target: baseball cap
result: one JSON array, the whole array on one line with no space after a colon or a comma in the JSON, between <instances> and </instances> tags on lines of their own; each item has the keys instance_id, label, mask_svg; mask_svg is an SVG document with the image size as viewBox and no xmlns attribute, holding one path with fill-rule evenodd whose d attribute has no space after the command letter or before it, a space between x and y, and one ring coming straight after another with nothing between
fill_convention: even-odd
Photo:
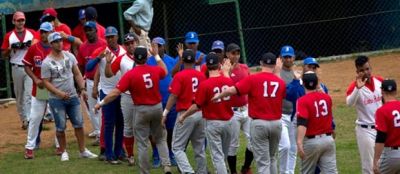
<instances>
[{"instance_id":1,"label":"baseball cap","mask_svg":"<svg viewBox=\"0 0 400 174\"><path fill-rule=\"evenodd\" d=\"M190 31L192 32L188 32L185 36L185 43L199 43L198 34L196 32Z\"/></svg>"},{"instance_id":2,"label":"baseball cap","mask_svg":"<svg viewBox=\"0 0 400 174\"><path fill-rule=\"evenodd\" d=\"M50 16L57 17L58 14L54 8L48 8L43 11L43 16Z\"/></svg>"},{"instance_id":3,"label":"baseball cap","mask_svg":"<svg viewBox=\"0 0 400 174\"><path fill-rule=\"evenodd\" d=\"M283 57L290 56L290 57L294 57L295 55L295 54L294 50L292 46L286 45L287 46L283 46L281 49L280 55Z\"/></svg>"},{"instance_id":4,"label":"baseball cap","mask_svg":"<svg viewBox=\"0 0 400 174\"><path fill-rule=\"evenodd\" d=\"M106 28L105 36L107 37L108 36L114 36L118 35L118 32L116 28L112 26L110 26Z\"/></svg>"},{"instance_id":5,"label":"baseball cap","mask_svg":"<svg viewBox=\"0 0 400 174\"><path fill-rule=\"evenodd\" d=\"M218 65L219 63L219 56L218 58L217 54L213 53L209 53L206 57L206 64L207 66Z\"/></svg>"},{"instance_id":6,"label":"baseball cap","mask_svg":"<svg viewBox=\"0 0 400 174\"><path fill-rule=\"evenodd\" d=\"M276 63L276 59L277 59L276 55L272 54L274 53L269 52L264 54L263 54L261 58L261 61L266 64L269 65L275 65Z\"/></svg>"},{"instance_id":7,"label":"baseball cap","mask_svg":"<svg viewBox=\"0 0 400 174\"><path fill-rule=\"evenodd\" d=\"M302 78L303 84L306 89L315 89L318 84L318 78L316 74L317 73L311 72L313 71L309 71L305 73Z\"/></svg>"},{"instance_id":8,"label":"baseball cap","mask_svg":"<svg viewBox=\"0 0 400 174\"><path fill-rule=\"evenodd\" d=\"M240 47L236 44L234 43L230 43L227 47L226 51L229 52L236 51L240 51Z\"/></svg>"},{"instance_id":9,"label":"baseball cap","mask_svg":"<svg viewBox=\"0 0 400 174\"><path fill-rule=\"evenodd\" d=\"M128 33L124 35L124 43L132 41L139 40L138 36L136 34L132 33Z\"/></svg>"},{"instance_id":10,"label":"baseball cap","mask_svg":"<svg viewBox=\"0 0 400 174\"><path fill-rule=\"evenodd\" d=\"M13 16L13 20L15 21L21 19L25 19L25 14L23 12L19 11L18 11L14 13Z\"/></svg>"},{"instance_id":11,"label":"baseball cap","mask_svg":"<svg viewBox=\"0 0 400 174\"><path fill-rule=\"evenodd\" d=\"M195 61L195 54L193 50L191 49L186 49L182 54L182 56L183 62L188 63L194 63Z\"/></svg>"},{"instance_id":12,"label":"baseball cap","mask_svg":"<svg viewBox=\"0 0 400 174\"><path fill-rule=\"evenodd\" d=\"M81 19L85 19L86 18L85 13L85 9L80 9L78 13L78 14L80 21Z\"/></svg>"},{"instance_id":13,"label":"baseball cap","mask_svg":"<svg viewBox=\"0 0 400 174\"><path fill-rule=\"evenodd\" d=\"M47 22L43 22L40 26L39 30L50 32L53 31L53 27L51 23Z\"/></svg>"},{"instance_id":14,"label":"baseball cap","mask_svg":"<svg viewBox=\"0 0 400 174\"><path fill-rule=\"evenodd\" d=\"M160 37L157 37L152 40L152 41L157 44L162 45L166 44L165 43L165 40L164 39Z\"/></svg>"},{"instance_id":15,"label":"baseball cap","mask_svg":"<svg viewBox=\"0 0 400 174\"><path fill-rule=\"evenodd\" d=\"M86 21L88 22L85 22L84 27L87 28L85 27L90 28L96 28L96 22L90 21Z\"/></svg>"},{"instance_id":16,"label":"baseball cap","mask_svg":"<svg viewBox=\"0 0 400 174\"><path fill-rule=\"evenodd\" d=\"M147 59L147 50L146 48L142 46L138 46L135 50L134 53L134 57L135 59L140 61L143 60Z\"/></svg>"},{"instance_id":17,"label":"baseball cap","mask_svg":"<svg viewBox=\"0 0 400 174\"><path fill-rule=\"evenodd\" d=\"M57 32L55 32L51 33L48 37L49 44L50 43L51 43L58 40L61 40L62 38L61 34Z\"/></svg>"},{"instance_id":18,"label":"baseball cap","mask_svg":"<svg viewBox=\"0 0 400 174\"><path fill-rule=\"evenodd\" d=\"M311 57L308 57L304 59L303 62L304 65L317 65L315 66L319 67L319 65L315 58Z\"/></svg>"},{"instance_id":19,"label":"baseball cap","mask_svg":"<svg viewBox=\"0 0 400 174\"><path fill-rule=\"evenodd\" d=\"M217 49L224 50L224 43L222 41L218 40L214 41L212 45L211 50L216 50Z\"/></svg>"},{"instance_id":20,"label":"baseball cap","mask_svg":"<svg viewBox=\"0 0 400 174\"><path fill-rule=\"evenodd\" d=\"M386 92L392 92L397 90L397 85L395 81L396 80L390 79L386 79L384 80L383 81L381 87L382 90Z\"/></svg>"},{"instance_id":21,"label":"baseball cap","mask_svg":"<svg viewBox=\"0 0 400 174\"><path fill-rule=\"evenodd\" d=\"M87 20L95 20L97 17L97 11L94 7L90 6L86 8L85 11L85 16Z\"/></svg>"}]
</instances>

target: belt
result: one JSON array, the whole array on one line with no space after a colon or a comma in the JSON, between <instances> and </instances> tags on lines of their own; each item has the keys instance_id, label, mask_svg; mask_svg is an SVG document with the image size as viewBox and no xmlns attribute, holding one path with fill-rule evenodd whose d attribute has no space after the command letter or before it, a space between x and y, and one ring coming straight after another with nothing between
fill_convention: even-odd
<instances>
[{"instance_id":1,"label":"belt","mask_svg":"<svg viewBox=\"0 0 400 174\"><path fill-rule=\"evenodd\" d=\"M20 67L24 67L24 65L20 65L12 63L10 64L13 66Z\"/></svg>"},{"instance_id":2,"label":"belt","mask_svg":"<svg viewBox=\"0 0 400 174\"><path fill-rule=\"evenodd\" d=\"M331 133L325 133L327 134L322 134L316 135L306 136L308 139L321 138L321 137L330 136L333 134Z\"/></svg>"},{"instance_id":3,"label":"belt","mask_svg":"<svg viewBox=\"0 0 400 174\"><path fill-rule=\"evenodd\" d=\"M399 150L400 148L400 147L386 147L384 148L389 148L393 150Z\"/></svg>"},{"instance_id":4,"label":"belt","mask_svg":"<svg viewBox=\"0 0 400 174\"><path fill-rule=\"evenodd\" d=\"M245 106L241 106L243 107L232 107L232 110L235 111L240 111L241 112L245 110Z\"/></svg>"},{"instance_id":5,"label":"belt","mask_svg":"<svg viewBox=\"0 0 400 174\"><path fill-rule=\"evenodd\" d=\"M375 129L375 126L373 125L364 125L360 124L359 126L363 128L374 129Z\"/></svg>"}]
</instances>

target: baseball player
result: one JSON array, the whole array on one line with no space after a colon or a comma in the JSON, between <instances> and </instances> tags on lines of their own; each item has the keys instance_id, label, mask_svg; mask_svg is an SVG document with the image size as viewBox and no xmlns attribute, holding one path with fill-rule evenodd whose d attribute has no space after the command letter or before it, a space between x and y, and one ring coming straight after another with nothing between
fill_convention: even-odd
<instances>
[{"instance_id":1,"label":"baseball player","mask_svg":"<svg viewBox=\"0 0 400 174\"><path fill-rule=\"evenodd\" d=\"M24 65L22 61L28 49L31 45L33 38L34 40L35 31L25 27L25 16L23 12L18 11L13 14L12 22L15 26L15 29L7 33L4 38L1 48L2 52L1 53L3 58L9 57L9 60L11 64L12 76L14 91L16 99L17 112L18 112L22 126L22 129L27 129L28 125L28 116L30 115L31 99L30 93L32 88L32 81L29 77L24 70Z\"/></svg>"},{"instance_id":2,"label":"baseball player","mask_svg":"<svg viewBox=\"0 0 400 174\"><path fill-rule=\"evenodd\" d=\"M357 73L356 80L352 82L348 88L347 92L346 103L349 106L355 106L357 112L356 129L356 137L360 155L361 159L362 171L363 174L373 174L373 162L374 148L376 136L375 123L375 113L378 108L382 105L382 95L381 90L382 78L376 77L371 75L371 66L368 57L364 56L358 56L355 61L356 73Z\"/></svg>"},{"instance_id":3,"label":"baseball player","mask_svg":"<svg viewBox=\"0 0 400 174\"><path fill-rule=\"evenodd\" d=\"M194 104L191 105L187 111L181 114L178 118L178 126L185 126L186 122L192 122L198 115L195 113L201 109L203 118L206 120L206 124L205 128L207 140L210 148L212 161L217 174L227 174L227 170L225 160L226 159L231 137L231 125L230 120L233 115L231 97L226 97L214 100L214 101L211 100L214 96L219 94L234 85L233 81L229 78L221 75L220 70L221 66L219 62L218 57L215 53L209 53L206 58L206 62L209 73L209 78L201 83L200 83L195 96ZM226 62L224 69L226 68L229 61Z\"/></svg>"},{"instance_id":4,"label":"baseball player","mask_svg":"<svg viewBox=\"0 0 400 174\"><path fill-rule=\"evenodd\" d=\"M112 90L106 97L97 104L95 108L97 109L116 99L123 92L129 90L134 104L136 112L134 122L135 136L138 148L140 173L145 174L150 174L150 167L148 157L147 149L149 145L148 137L151 135L154 138L161 156L162 164L164 167L164 172L169 174L171 173L170 162L168 156L168 150L166 140L166 132L161 123L162 112L161 96L159 90L159 80L165 77L167 72L166 66L158 54L157 45L153 43L151 52L158 62L158 66L149 66L145 64L147 60L147 49L144 47L137 47L134 53L134 57L136 65L133 69L124 75L118 83L117 87Z\"/></svg>"},{"instance_id":5,"label":"baseball player","mask_svg":"<svg viewBox=\"0 0 400 174\"><path fill-rule=\"evenodd\" d=\"M80 45L77 57L78 65L81 71L84 75L86 82L86 86L89 94L91 94L93 89L94 83L94 77L96 69L89 71L85 71L85 67L90 57L96 49L106 46L106 41L98 37L96 26L96 23L92 22L93 21L85 22L84 27L85 37L87 40L81 45ZM94 109L93 111L94 106L98 101L92 97L89 97L87 103L86 111L87 111L93 130L89 135L89 137L96 137L97 139L94 145L98 145L97 144L100 134L100 114L95 114Z\"/></svg>"},{"instance_id":6,"label":"baseball player","mask_svg":"<svg viewBox=\"0 0 400 174\"><path fill-rule=\"evenodd\" d=\"M98 94L98 89L100 89L100 99L104 98L106 95L112 91L120 78L120 72L119 72L110 78L107 78L105 74L105 68L107 64L111 64L116 58L125 54L126 50L122 46L118 45L118 30L114 27L111 26L106 28L106 38L107 46L106 48L102 47L94 51L91 57L96 57L89 60L86 66L86 71L91 71L99 64L94 77L94 82L92 94L92 98L97 98ZM100 160L104 160L111 164L120 164L120 161L118 159L122 157L123 131L123 117L120 104L120 97L115 100L102 108L102 118L100 136ZM114 127L115 129L115 143L113 147L113 139Z\"/></svg>"},{"instance_id":7,"label":"baseball player","mask_svg":"<svg viewBox=\"0 0 400 174\"><path fill-rule=\"evenodd\" d=\"M84 98L88 98L86 92L83 79L78 67L76 59L71 53L62 50L62 37L60 33L55 32L48 35L48 41L51 45L52 50L44 60L41 66L41 75L44 85L49 91L49 101L50 107L54 116L56 127L56 133L60 146L60 148L63 152L61 156L61 161L69 161L69 156L66 150L66 139L65 135L66 121L66 116L68 116L74 128L79 147L80 157L85 158L96 158L97 156L85 148L83 124L83 119L81 114L79 97L77 93L77 90L74 85L74 78L78 85L80 93Z\"/></svg>"},{"instance_id":8,"label":"baseball player","mask_svg":"<svg viewBox=\"0 0 400 174\"><path fill-rule=\"evenodd\" d=\"M301 173L315 173L316 167L317 165L321 169L322 173L337 173L336 160L336 152L334 140L332 136L332 119L333 121L332 112L332 101L329 95L319 91L317 88L318 84L318 78L314 71L303 75L302 79L303 81L303 85L306 90L306 94L298 99L297 108L297 142L298 152L301 159Z\"/></svg>"},{"instance_id":9,"label":"baseball player","mask_svg":"<svg viewBox=\"0 0 400 174\"><path fill-rule=\"evenodd\" d=\"M134 165L135 161L133 152L134 148L134 129L133 129L135 113L134 104L130 95L129 91L121 94L121 107L123 115L124 121L124 129L123 133L124 137L123 141L125 146L126 151L128 155L128 165ZM118 57L110 64L106 64L105 71L105 77L110 78L115 75L119 72L123 75L125 74L133 68L134 68L135 64L133 55L139 39L137 35L132 33L129 33L124 36L124 44L127 51L124 55ZM112 57L107 57L110 58ZM107 60L110 61L112 60Z\"/></svg>"},{"instance_id":10,"label":"baseball player","mask_svg":"<svg viewBox=\"0 0 400 174\"><path fill-rule=\"evenodd\" d=\"M219 62L222 64L225 58L225 47L223 42L219 40L215 40L217 41L214 41L211 48L211 52L214 52L219 58ZM206 75L206 77L208 77L207 72L207 68L206 64L202 64L200 68L200 71Z\"/></svg>"},{"instance_id":11,"label":"baseball player","mask_svg":"<svg viewBox=\"0 0 400 174\"><path fill-rule=\"evenodd\" d=\"M105 39L105 28L96 21L97 19L97 10L93 7L90 6L85 9L80 9L78 13L79 21L78 25L72 30L72 35L79 38L82 42L86 42L87 40L85 29L85 23L89 21L94 22L96 25L96 31L98 38Z\"/></svg>"},{"instance_id":12,"label":"baseball player","mask_svg":"<svg viewBox=\"0 0 400 174\"><path fill-rule=\"evenodd\" d=\"M32 80L34 82L32 88L31 111L29 117L29 123L27 137L27 142L25 146L25 159L34 159L34 153L33 151L36 145L38 137L40 137L39 132L42 121L47 109L47 98L44 93L48 93L44 89L43 82L41 78L41 65L45 57L50 53L51 49L50 45L47 39L48 35L54 30L51 24L47 22L45 22L40 25L41 41L37 43L32 45L28 50L23 60L22 61L25 65L25 70L27 74ZM40 96L36 97L38 92Z\"/></svg>"},{"instance_id":13,"label":"baseball player","mask_svg":"<svg viewBox=\"0 0 400 174\"><path fill-rule=\"evenodd\" d=\"M250 129L251 145L256 163L257 167L257 173L261 174L270 173L277 173L276 155L282 128L282 125L280 120L282 116L282 103L285 96L286 89L285 82L273 73L280 70L281 60L271 53L267 53L262 55L260 62L261 66L262 72L249 76L240 81L234 86L229 88L213 98L213 100L219 99L237 94L242 95L248 95L249 108L248 111L249 116L253 119L250 124Z\"/></svg>"},{"instance_id":14,"label":"baseball player","mask_svg":"<svg viewBox=\"0 0 400 174\"><path fill-rule=\"evenodd\" d=\"M185 150L189 140L192 142L192 145L195 152L195 157L198 169L196 173L206 174L207 172L205 151L204 144L205 140L204 123L201 112L199 110L182 124L175 125L173 135L172 149L179 168L182 173L195 173L188 160ZM164 124L170 115L168 114L175 103L177 104L176 110L181 116L191 105L198 87L206 78L204 74L194 69L193 66L195 62L195 55L193 51L187 48L182 54L182 60L184 63L184 69L176 74L173 79L169 88L171 94L164 110L162 123Z\"/></svg>"},{"instance_id":15,"label":"baseball player","mask_svg":"<svg viewBox=\"0 0 400 174\"><path fill-rule=\"evenodd\" d=\"M382 83L382 92L384 104L376 112L376 127L377 133L375 147L374 162L373 169L376 174L387 174L400 173L400 129L400 102L396 99L397 93L397 83L393 80L384 80Z\"/></svg>"},{"instance_id":16,"label":"baseball player","mask_svg":"<svg viewBox=\"0 0 400 174\"><path fill-rule=\"evenodd\" d=\"M253 159L253 155L251 151L250 140L250 123L251 121L248 115L247 99L247 95L235 95L230 97L233 103L233 107L234 115L231 120L232 136L227 159L231 174L232 173L237 173L236 168L237 154L237 150L239 146L240 142L239 138L241 129L244 133L244 134L247 139L247 146L245 156L245 164L242 168L241 173L250 173L250 166ZM232 65L229 76L235 84L236 83L250 75L249 69L247 65L239 63L240 55L240 47L236 44L232 43L227 46L226 53L226 57L228 58Z\"/></svg>"}]
</instances>

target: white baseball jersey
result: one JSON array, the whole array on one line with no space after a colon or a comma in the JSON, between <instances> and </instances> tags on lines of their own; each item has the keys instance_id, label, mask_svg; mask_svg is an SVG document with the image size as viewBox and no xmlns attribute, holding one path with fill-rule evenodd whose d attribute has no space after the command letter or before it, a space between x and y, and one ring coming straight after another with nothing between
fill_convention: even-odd
<instances>
[{"instance_id":1,"label":"white baseball jersey","mask_svg":"<svg viewBox=\"0 0 400 174\"><path fill-rule=\"evenodd\" d=\"M10 32L5 35L2 47L2 49L11 49L11 45L15 43L26 43L33 40L34 36L34 31L30 29L25 29L24 33L20 38L18 35L14 30ZM24 65L22 62L23 59L29 47L25 47L24 49L12 49L10 55L10 63L16 64L19 65Z\"/></svg>"},{"instance_id":2,"label":"white baseball jersey","mask_svg":"<svg viewBox=\"0 0 400 174\"><path fill-rule=\"evenodd\" d=\"M117 74L119 72L121 73L121 77L122 76L132 69L135 65L134 59L133 56L126 53L126 54L123 55L116 58L116 60L112 62L111 66L113 74ZM130 94L129 90L123 93Z\"/></svg>"},{"instance_id":3,"label":"white baseball jersey","mask_svg":"<svg viewBox=\"0 0 400 174\"><path fill-rule=\"evenodd\" d=\"M121 77L121 73L119 72L118 72L113 76L111 78L107 78L105 75L105 71L106 63L107 63L105 58L104 58L102 59L101 59L99 67L100 75L100 80L99 85L102 91L106 94L107 94L112 91L111 90L115 88L117 84ZM123 55L127 52L126 51L123 47L119 45L119 47L117 51L112 51L108 48L110 47L106 47L106 50L111 51L115 56L112 61L113 63L117 58L118 57Z\"/></svg>"}]
</instances>

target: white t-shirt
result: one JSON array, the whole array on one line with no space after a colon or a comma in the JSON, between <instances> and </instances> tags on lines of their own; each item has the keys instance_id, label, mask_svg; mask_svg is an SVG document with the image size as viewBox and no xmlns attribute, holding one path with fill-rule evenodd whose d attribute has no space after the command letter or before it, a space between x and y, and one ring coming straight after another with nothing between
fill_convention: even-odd
<instances>
[{"instance_id":1,"label":"white t-shirt","mask_svg":"<svg viewBox=\"0 0 400 174\"><path fill-rule=\"evenodd\" d=\"M116 86L118 82L121 77L121 73L119 72L118 72L113 76L111 78L107 78L105 75L105 71L106 63L107 63L105 58L102 58L99 64L100 78L99 85L101 90L106 94L107 94L113 90ZM117 55L107 47L106 46L106 50L111 51L114 55L114 59L111 61L113 62L115 61L117 57L121 56L126 53L126 50L121 46L120 45L118 49Z\"/></svg>"}]
</instances>

